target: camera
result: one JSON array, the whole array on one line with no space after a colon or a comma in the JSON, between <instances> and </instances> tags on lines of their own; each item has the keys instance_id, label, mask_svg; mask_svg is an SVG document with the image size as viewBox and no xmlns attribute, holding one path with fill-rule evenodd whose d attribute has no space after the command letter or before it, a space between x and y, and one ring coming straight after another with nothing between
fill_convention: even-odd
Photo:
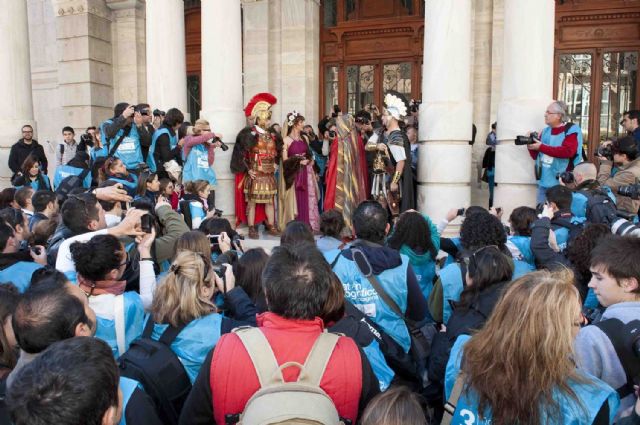
<instances>
[{"instance_id":1,"label":"camera","mask_svg":"<svg viewBox=\"0 0 640 425\"><path fill-rule=\"evenodd\" d=\"M38 256L41 255L41 248L37 246L29 246L29 250L31 250L34 254Z\"/></svg>"},{"instance_id":2,"label":"camera","mask_svg":"<svg viewBox=\"0 0 640 425\"><path fill-rule=\"evenodd\" d=\"M537 132L533 132L530 136L518 135L515 140L515 145L528 145L536 143L535 139L539 140L539 136Z\"/></svg>"},{"instance_id":3,"label":"camera","mask_svg":"<svg viewBox=\"0 0 640 425\"><path fill-rule=\"evenodd\" d=\"M465 213L465 208L459 208L457 212L457 216L463 216Z\"/></svg>"},{"instance_id":4,"label":"camera","mask_svg":"<svg viewBox=\"0 0 640 425\"><path fill-rule=\"evenodd\" d=\"M153 116L159 116L164 117L166 114L166 112L158 109L154 109L153 112Z\"/></svg>"},{"instance_id":5,"label":"camera","mask_svg":"<svg viewBox=\"0 0 640 425\"><path fill-rule=\"evenodd\" d=\"M640 184L636 184L632 185L622 186L618 188L617 192L619 195L628 197L634 200L639 200L640 198Z\"/></svg>"},{"instance_id":6,"label":"camera","mask_svg":"<svg viewBox=\"0 0 640 425\"><path fill-rule=\"evenodd\" d=\"M212 140L211 142L214 143L218 142L220 143L220 147L222 150L223 151L227 151L229 148L229 146L224 143L219 137L215 136Z\"/></svg>"},{"instance_id":7,"label":"camera","mask_svg":"<svg viewBox=\"0 0 640 425\"><path fill-rule=\"evenodd\" d=\"M556 179L561 180L562 180L563 183L568 184L575 183L575 177L572 171L566 171L561 173L556 174Z\"/></svg>"},{"instance_id":8,"label":"camera","mask_svg":"<svg viewBox=\"0 0 640 425\"><path fill-rule=\"evenodd\" d=\"M609 160L613 160L613 153L612 146L613 145L610 144L606 145L602 145L598 146L597 152L597 156L605 157Z\"/></svg>"},{"instance_id":9,"label":"camera","mask_svg":"<svg viewBox=\"0 0 640 425\"><path fill-rule=\"evenodd\" d=\"M330 130L329 133L329 138L333 139L333 137L334 139L337 135L336 131L332 130Z\"/></svg>"},{"instance_id":10,"label":"camera","mask_svg":"<svg viewBox=\"0 0 640 425\"><path fill-rule=\"evenodd\" d=\"M93 147L94 145L94 140L92 135L88 133L85 133L81 135L80 138L81 143L85 145L86 146Z\"/></svg>"},{"instance_id":11,"label":"camera","mask_svg":"<svg viewBox=\"0 0 640 425\"><path fill-rule=\"evenodd\" d=\"M142 216L140 220L141 224L141 229L143 232L148 234L151 233L153 225L153 218L150 214L146 214Z\"/></svg>"}]
</instances>

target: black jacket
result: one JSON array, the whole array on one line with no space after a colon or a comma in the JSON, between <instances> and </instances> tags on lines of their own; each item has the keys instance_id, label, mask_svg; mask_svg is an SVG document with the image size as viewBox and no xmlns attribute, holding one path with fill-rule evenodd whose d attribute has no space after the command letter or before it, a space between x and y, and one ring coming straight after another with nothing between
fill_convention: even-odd
<instances>
[{"instance_id":1,"label":"black jacket","mask_svg":"<svg viewBox=\"0 0 640 425\"><path fill-rule=\"evenodd\" d=\"M11 147L8 163L10 170L15 174L21 171L22 165L26 159L30 154L34 154L40 163L43 171L46 175L48 167L48 163L43 146L38 143L37 140L33 140L30 145L25 143L23 138L21 139Z\"/></svg>"},{"instance_id":2,"label":"black jacket","mask_svg":"<svg viewBox=\"0 0 640 425\"><path fill-rule=\"evenodd\" d=\"M175 160L181 163L180 153L182 149L178 146L171 150L169 135L163 134L157 138L154 153L154 158L156 163L157 173L159 178L165 178L169 176L164 167L164 163ZM158 130L165 128L168 130L171 135L175 135L175 131L164 123Z\"/></svg>"},{"instance_id":3,"label":"black jacket","mask_svg":"<svg viewBox=\"0 0 640 425\"><path fill-rule=\"evenodd\" d=\"M448 322L446 332L441 332L436 335L433 341L431 355L429 361L429 379L443 387L446 367L450 352L457 338L461 335L465 334L469 335L474 330L478 330L483 327L501 296L503 292L510 282L501 282L493 285L478 294L477 298L472 302L468 308L459 307L454 309L453 313Z\"/></svg>"},{"instance_id":4,"label":"black jacket","mask_svg":"<svg viewBox=\"0 0 640 425\"><path fill-rule=\"evenodd\" d=\"M47 261L49 265L55 267L58 251L61 244L68 238L75 236L74 232L65 226L63 222L60 222L54 233L51 237L48 242L47 255Z\"/></svg>"}]
</instances>

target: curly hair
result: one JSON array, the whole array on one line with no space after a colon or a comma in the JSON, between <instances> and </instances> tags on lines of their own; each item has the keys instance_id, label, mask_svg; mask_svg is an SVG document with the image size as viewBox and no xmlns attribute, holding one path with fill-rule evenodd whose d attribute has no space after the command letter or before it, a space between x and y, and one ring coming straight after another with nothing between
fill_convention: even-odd
<instances>
[{"instance_id":1,"label":"curly hair","mask_svg":"<svg viewBox=\"0 0 640 425\"><path fill-rule=\"evenodd\" d=\"M461 245L467 250L474 251L482 247L490 245L495 245L504 253L507 236L504 227L498 218L488 213L477 213L466 217L462 224L460 234Z\"/></svg>"},{"instance_id":2,"label":"curly hair","mask_svg":"<svg viewBox=\"0 0 640 425\"><path fill-rule=\"evenodd\" d=\"M406 212L401 214L396 224L392 234L387 241L387 245L392 248L399 250L402 245L406 245L415 252L420 253L429 253L434 260L438 252L432 241L431 229L426 219L419 212Z\"/></svg>"}]
</instances>

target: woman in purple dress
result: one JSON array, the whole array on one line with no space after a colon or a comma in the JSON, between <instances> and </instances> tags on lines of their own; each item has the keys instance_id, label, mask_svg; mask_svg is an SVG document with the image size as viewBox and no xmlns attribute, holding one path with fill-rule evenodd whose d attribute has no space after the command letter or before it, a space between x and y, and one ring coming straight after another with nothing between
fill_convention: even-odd
<instances>
[{"instance_id":1,"label":"woman in purple dress","mask_svg":"<svg viewBox=\"0 0 640 425\"><path fill-rule=\"evenodd\" d=\"M307 223L315 231L319 231L318 191L317 178L313 166L313 162L308 142L302 132L306 118L294 111L289 113L283 127L284 139L282 176L285 190L280 192L279 206L280 218L279 222L283 225L294 219Z\"/></svg>"}]
</instances>

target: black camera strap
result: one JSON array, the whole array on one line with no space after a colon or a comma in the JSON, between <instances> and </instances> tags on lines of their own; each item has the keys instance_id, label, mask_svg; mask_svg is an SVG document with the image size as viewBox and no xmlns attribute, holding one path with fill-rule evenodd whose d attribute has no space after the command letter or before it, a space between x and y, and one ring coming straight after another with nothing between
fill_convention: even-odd
<instances>
[{"instance_id":1,"label":"black camera strap","mask_svg":"<svg viewBox=\"0 0 640 425\"><path fill-rule=\"evenodd\" d=\"M634 393L634 379L640 378L640 362L635 352L634 347L640 338L640 320L635 320L625 323L618 319L611 318L603 320L594 324L607 335L613 346L626 375L627 381L624 385L616 389L616 391L621 399Z\"/></svg>"}]
</instances>

